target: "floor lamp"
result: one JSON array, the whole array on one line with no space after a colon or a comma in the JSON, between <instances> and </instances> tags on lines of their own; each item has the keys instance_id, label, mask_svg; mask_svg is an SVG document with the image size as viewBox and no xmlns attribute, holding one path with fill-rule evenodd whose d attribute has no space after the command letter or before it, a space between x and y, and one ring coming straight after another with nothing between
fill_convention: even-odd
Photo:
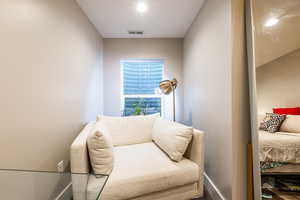
<instances>
[{"instance_id":1,"label":"floor lamp","mask_svg":"<svg viewBox=\"0 0 300 200\"><path fill-rule=\"evenodd\" d=\"M165 80L160 82L159 87L162 93L166 95L169 95L172 91L173 93L173 120L174 122L176 118L175 116L176 114L175 110L176 112L175 99L175 89L177 88L177 84L178 84L177 80L175 78L171 80Z\"/></svg>"}]
</instances>

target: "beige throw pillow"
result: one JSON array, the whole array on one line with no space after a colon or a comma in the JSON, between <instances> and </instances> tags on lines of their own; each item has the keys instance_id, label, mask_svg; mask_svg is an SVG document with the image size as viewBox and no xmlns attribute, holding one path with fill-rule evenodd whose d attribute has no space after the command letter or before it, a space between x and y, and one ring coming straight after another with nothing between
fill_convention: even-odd
<instances>
[{"instance_id":1,"label":"beige throw pillow","mask_svg":"<svg viewBox=\"0 0 300 200\"><path fill-rule=\"evenodd\" d=\"M113 168L114 157L113 154L113 146L112 139L105 127L97 123L87 139L87 141L89 153L91 165L95 174L107 175L110 174Z\"/></svg>"},{"instance_id":2,"label":"beige throw pillow","mask_svg":"<svg viewBox=\"0 0 300 200\"><path fill-rule=\"evenodd\" d=\"M300 115L287 115L286 118L282 124L280 128L280 132L298 133L300 133Z\"/></svg>"},{"instance_id":3,"label":"beige throw pillow","mask_svg":"<svg viewBox=\"0 0 300 200\"><path fill-rule=\"evenodd\" d=\"M173 160L178 162L178 161L182 160L182 158L192 138L193 133L193 129L192 127L188 127L181 124L160 118L159 118L155 121L152 134L152 138L155 143Z\"/></svg>"}]
</instances>

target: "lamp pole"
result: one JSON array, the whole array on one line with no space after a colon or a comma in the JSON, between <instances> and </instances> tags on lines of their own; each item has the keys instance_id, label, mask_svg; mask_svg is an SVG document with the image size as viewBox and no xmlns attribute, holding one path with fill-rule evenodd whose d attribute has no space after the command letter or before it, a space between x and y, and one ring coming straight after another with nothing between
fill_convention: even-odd
<instances>
[{"instance_id":1,"label":"lamp pole","mask_svg":"<svg viewBox=\"0 0 300 200\"><path fill-rule=\"evenodd\" d=\"M173 91L173 119L174 123L176 119L176 110L175 97L175 88Z\"/></svg>"}]
</instances>

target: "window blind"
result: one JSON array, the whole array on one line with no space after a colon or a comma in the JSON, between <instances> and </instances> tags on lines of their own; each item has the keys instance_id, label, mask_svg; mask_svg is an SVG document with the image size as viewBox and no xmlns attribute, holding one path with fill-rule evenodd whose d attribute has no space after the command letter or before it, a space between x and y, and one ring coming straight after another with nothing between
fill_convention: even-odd
<instances>
[{"instance_id":1,"label":"window blind","mask_svg":"<svg viewBox=\"0 0 300 200\"><path fill-rule=\"evenodd\" d=\"M127 116L131 115L142 114L146 114L161 113L162 105L162 100L160 95L157 95L155 91L159 88L159 84L163 77L163 62L159 60L153 61L140 60L140 61L122 61L123 73L123 96L124 108L123 115ZM141 113L137 112L140 111Z\"/></svg>"},{"instance_id":2,"label":"window blind","mask_svg":"<svg viewBox=\"0 0 300 200\"><path fill-rule=\"evenodd\" d=\"M124 62L123 65L123 94L126 95L136 95L155 94L155 89L157 89L159 85L159 82L162 81L163 75L163 63L161 62Z\"/></svg>"}]
</instances>

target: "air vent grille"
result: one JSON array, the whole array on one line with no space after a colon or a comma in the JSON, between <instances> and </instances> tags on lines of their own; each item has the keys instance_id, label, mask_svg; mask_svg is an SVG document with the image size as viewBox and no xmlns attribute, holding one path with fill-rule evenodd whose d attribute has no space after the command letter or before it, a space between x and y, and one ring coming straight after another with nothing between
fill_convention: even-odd
<instances>
[{"instance_id":1,"label":"air vent grille","mask_svg":"<svg viewBox=\"0 0 300 200\"><path fill-rule=\"evenodd\" d=\"M144 31L128 31L128 34L135 35L143 35L144 33Z\"/></svg>"}]
</instances>

